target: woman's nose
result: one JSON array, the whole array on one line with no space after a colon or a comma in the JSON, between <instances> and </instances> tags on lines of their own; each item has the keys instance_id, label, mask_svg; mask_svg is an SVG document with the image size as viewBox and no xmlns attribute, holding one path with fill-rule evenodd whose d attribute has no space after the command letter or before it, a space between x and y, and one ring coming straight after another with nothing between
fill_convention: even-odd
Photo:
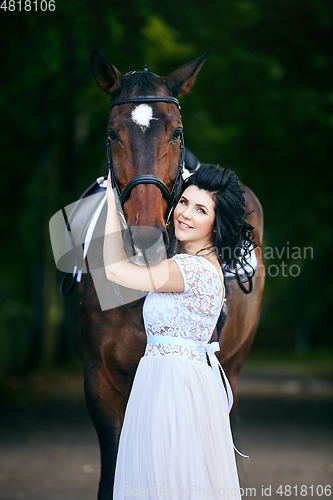
<instances>
[{"instance_id":1,"label":"woman's nose","mask_svg":"<svg viewBox=\"0 0 333 500\"><path fill-rule=\"evenodd\" d=\"M187 218L191 218L192 217L191 212L190 206L189 208L188 206L184 208L186 209L184 210L182 215Z\"/></svg>"}]
</instances>

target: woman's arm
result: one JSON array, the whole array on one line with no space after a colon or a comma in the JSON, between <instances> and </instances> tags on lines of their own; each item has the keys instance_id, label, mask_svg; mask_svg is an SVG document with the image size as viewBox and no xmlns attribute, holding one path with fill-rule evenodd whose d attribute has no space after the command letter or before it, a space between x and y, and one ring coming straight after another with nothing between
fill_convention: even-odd
<instances>
[{"instance_id":1,"label":"woman's arm","mask_svg":"<svg viewBox=\"0 0 333 500\"><path fill-rule=\"evenodd\" d=\"M107 182L107 188L106 193L108 205L103 252L105 269L107 279L123 286L134 289L149 291L180 292L184 292L184 281L180 270L176 262L171 259L163 260L159 264L152 266L139 266L128 262L121 236L121 232L118 215L116 211L115 196L111 186L110 173Z\"/></svg>"}]
</instances>

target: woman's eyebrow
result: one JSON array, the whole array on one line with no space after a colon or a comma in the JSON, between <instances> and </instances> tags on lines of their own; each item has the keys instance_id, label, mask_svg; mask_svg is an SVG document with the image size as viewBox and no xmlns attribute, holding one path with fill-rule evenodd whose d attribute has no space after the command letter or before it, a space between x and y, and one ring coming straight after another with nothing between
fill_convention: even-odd
<instances>
[{"instance_id":1,"label":"woman's eyebrow","mask_svg":"<svg viewBox=\"0 0 333 500\"><path fill-rule=\"evenodd\" d=\"M201 204L194 204L197 206L206 208L207 211L208 209L205 205ZM183 199L188 202L189 201L186 197L182 195L181 198L182 199Z\"/></svg>"}]
</instances>

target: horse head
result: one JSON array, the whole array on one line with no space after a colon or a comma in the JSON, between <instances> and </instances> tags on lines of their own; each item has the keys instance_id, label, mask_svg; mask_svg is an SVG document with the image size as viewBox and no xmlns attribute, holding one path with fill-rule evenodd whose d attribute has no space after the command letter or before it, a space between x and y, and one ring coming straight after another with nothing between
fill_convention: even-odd
<instances>
[{"instance_id":1,"label":"horse head","mask_svg":"<svg viewBox=\"0 0 333 500\"><path fill-rule=\"evenodd\" d=\"M154 265L162 259L170 243L165 221L176 198L182 172L183 130L179 104L176 97L189 92L209 52L177 69L167 76L161 77L148 71L146 66L143 71L133 71L123 75L98 52L94 50L91 55L91 67L93 76L99 88L111 96L111 103L107 127L109 164L114 185L118 190L130 237L124 239L125 249L130 256L134 250L136 264L145 264L144 256L147 249L154 248L153 256L149 261Z\"/></svg>"}]
</instances>

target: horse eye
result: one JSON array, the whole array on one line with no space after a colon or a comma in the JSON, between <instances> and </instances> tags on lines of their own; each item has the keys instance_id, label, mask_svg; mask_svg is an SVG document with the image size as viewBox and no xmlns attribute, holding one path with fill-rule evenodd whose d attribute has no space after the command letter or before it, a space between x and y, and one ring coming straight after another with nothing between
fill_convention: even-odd
<instances>
[{"instance_id":1,"label":"horse eye","mask_svg":"<svg viewBox=\"0 0 333 500\"><path fill-rule=\"evenodd\" d=\"M182 133L182 129L176 129L172 134L172 140L177 140L181 137Z\"/></svg>"},{"instance_id":2,"label":"horse eye","mask_svg":"<svg viewBox=\"0 0 333 500\"><path fill-rule=\"evenodd\" d=\"M107 135L108 139L112 141L113 142L118 141L119 139L119 135L115 130L111 129L107 131L109 132L108 133Z\"/></svg>"}]
</instances>

